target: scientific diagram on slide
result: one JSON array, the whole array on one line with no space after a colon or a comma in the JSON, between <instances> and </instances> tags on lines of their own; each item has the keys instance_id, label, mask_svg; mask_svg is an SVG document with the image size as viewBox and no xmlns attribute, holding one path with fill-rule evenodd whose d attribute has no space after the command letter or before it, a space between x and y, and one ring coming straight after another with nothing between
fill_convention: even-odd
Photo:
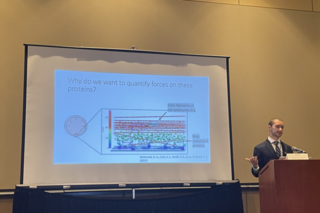
<instances>
[{"instance_id":1,"label":"scientific diagram on slide","mask_svg":"<svg viewBox=\"0 0 320 213\"><path fill-rule=\"evenodd\" d=\"M65 129L68 134L74 137L76 137L98 153L101 154L123 154L129 152L132 154L136 154L157 152L160 154L176 152L176 153L187 152L187 113L172 113L165 111L131 110L122 110L100 109L88 123L82 116L70 116L65 122ZM102 136L99 141L96 137L92 137L92 135Z\"/></svg>"},{"instance_id":2,"label":"scientific diagram on slide","mask_svg":"<svg viewBox=\"0 0 320 213\"><path fill-rule=\"evenodd\" d=\"M54 163L191 163L210 163L210 144L208 98L208 79L203 77L165 76L100 73L68 71L56 71L55 110ZM74 86L75 82L80 85L86 81L86 85L80 86ZM103 84L103 78L109 79L107 84ZM93 84L94 79L99 79L100 83ZM161 84L153 79L161 80ZM200 90L204 95L198 95ZM134 79L139 77L139 81ZM126 83L121 86L121 82ZM179 83L183 85L179 88Z\"/></svg>"}]
</instances>

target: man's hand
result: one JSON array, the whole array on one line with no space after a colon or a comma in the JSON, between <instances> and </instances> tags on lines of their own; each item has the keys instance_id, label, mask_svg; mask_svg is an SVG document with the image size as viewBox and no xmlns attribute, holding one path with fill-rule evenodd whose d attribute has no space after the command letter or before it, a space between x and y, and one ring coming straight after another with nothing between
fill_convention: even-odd
<instances>
[{"instance_id":1,"label":"man's hand","mask_svg":"<svg viewBox=\"0 0 320 213\"><path fill-rule=\"evenodd\" d=\"M249 158L245 158L247 161L251 163L253 167L257 169L258 167L258 161L257 156L255 156L251 157L249 160Z\"/></svg>"}]
</instances>

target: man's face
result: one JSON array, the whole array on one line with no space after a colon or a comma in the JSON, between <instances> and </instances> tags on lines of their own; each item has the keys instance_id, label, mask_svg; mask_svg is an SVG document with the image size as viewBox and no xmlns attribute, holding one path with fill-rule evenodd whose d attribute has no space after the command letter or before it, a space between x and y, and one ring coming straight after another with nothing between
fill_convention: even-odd
<instances>
[{"instance_id":1,"label":"man's face","mask_svg":"<svg viewBox=\"0 0 320 213\"><path fill-rule=\"evenodd\" d=\"M282 136L284 127L283 122L278 120L274 120L274 123L271 127L269 124L268 128L269 126L269 136L274 139L277 140Z\"/></svg>"}]
</instances>

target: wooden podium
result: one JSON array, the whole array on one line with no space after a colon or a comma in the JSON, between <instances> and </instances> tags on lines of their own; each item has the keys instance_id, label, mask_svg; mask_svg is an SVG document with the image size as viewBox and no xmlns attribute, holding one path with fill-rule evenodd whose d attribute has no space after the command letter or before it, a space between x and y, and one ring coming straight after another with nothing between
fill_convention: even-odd
<instances>
[{"instance_id":1,"label":"wooden podium","mask_svg":"<svg viewBox=\"0 0 320 213\"><path fill-rule=\"evenodd\" d=\"M320 160L272 160L259 172L259 183L260 205L261 213L320 213Z\"/></svg>"}]
</instances>

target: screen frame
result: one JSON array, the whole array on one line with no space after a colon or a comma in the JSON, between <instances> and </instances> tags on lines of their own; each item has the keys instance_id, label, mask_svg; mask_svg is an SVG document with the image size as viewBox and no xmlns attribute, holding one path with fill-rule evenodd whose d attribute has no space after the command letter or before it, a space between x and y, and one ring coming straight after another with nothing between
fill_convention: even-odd
<instances>
[{"instance_id":1,"label":"screen frame","mask_svg":"<svg viewBox=\"0 0 320 213\"><path fill-rule=\"evenodd\" d=\"M24 75L23 98L23 106L22 129L22 136L21 155L20 178L20 184L23 184L24 174L25 145L26 123L27 96L27 84L28 80L27 78L28 56L28 47L45 47L60 48L77 49L86 50L107 51L124 52L137 53L158 54L171 55L190 56L203 57L222 58L226 59L226 71L227 89L226 87L227 93L228 108L229 128L230 148L230 152L231 172L232 180L234 180L234 173L233 150L232 130L231 115L231 110L230 103L231 105L230 86L229 65L229 61L230 57L228 56L200 55L202 54L188 54L180 53L166 52L152 51L132 49L123 49L105 48L83 47L61 46L50 45L28 44L24 44L25 49L24 54L25 54L24 61ZM150 185L155 186L154 183Z\"/></svg>"}]
</instances>

